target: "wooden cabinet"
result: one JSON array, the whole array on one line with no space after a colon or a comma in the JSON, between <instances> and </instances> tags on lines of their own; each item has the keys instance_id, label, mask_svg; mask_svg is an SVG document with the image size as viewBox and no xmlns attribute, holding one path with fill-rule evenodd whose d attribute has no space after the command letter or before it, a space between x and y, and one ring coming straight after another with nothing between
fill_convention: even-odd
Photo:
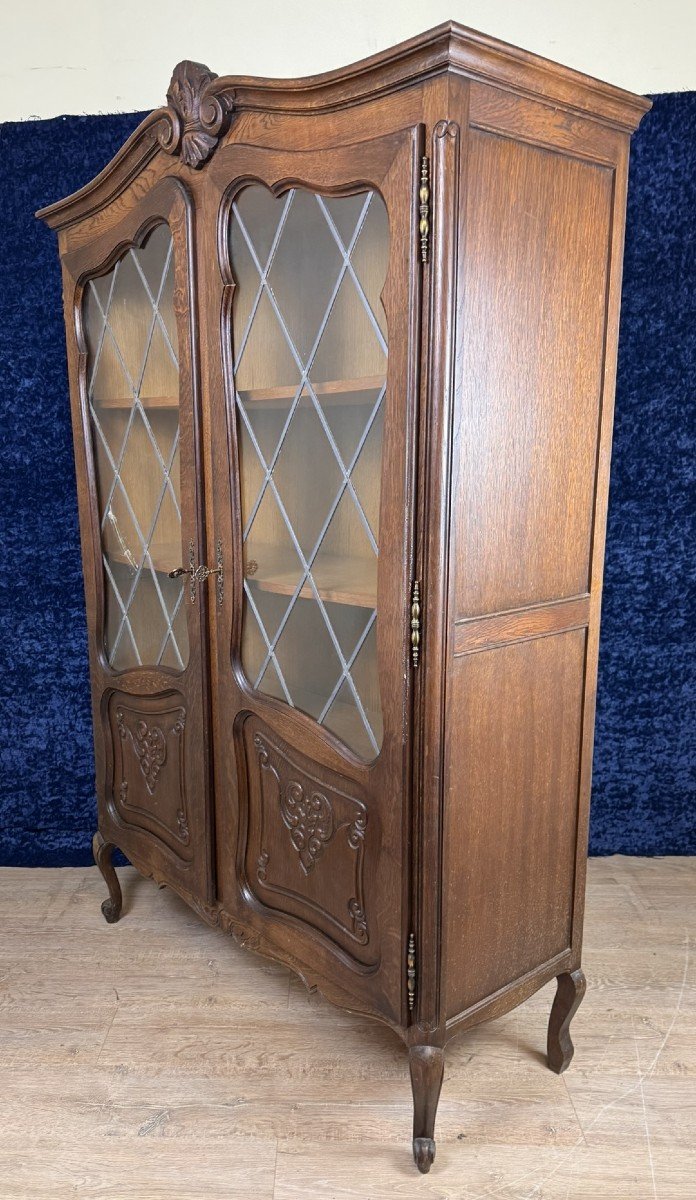
<instances>
[{"instance_id":1,"label":"wooden cabinet","mask_svg":"<svg viewBox=\"0 0 696 1200\"><path fill-rule=\"evenodd\" d=\"M298 82L221 77L192 62L176 67L164 108L150 114L97 180L39 214L59 232L88 614L99 814L95 853L109 887L105 918L118 920L122 900L110 853L119 846L141 872L175 888L204 919L292 968L331 1001L388 1023L408 1046L414 1095L414 1154L420 1170L429 1170L445 1043L452 1034L514 1006L556 975L560 982L549 1025L549 1066L563 1071L573 1054L567 1026L582 995L581 939L599 621L629 138L647 101L449 23L357 66Z\"/></svg>"}]
</instances>

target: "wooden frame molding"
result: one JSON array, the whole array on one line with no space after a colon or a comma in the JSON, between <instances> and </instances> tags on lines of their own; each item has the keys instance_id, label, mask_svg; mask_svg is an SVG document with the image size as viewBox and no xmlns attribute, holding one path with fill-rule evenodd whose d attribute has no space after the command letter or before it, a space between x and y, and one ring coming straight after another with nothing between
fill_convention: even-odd
<instances>
[{"instance_id":1,"label":"wooden frame molding","mask_svg":"<svg viewBox=\"0 0 696 1200\"><path fill-rule=\"evenodd\" d=\"M455 657L481 650L556 634L587 626L590 618L590 593L582 596L499 613L455 621L453 653Z\"/></svg>"},{"instance_id":2,"label":"wooden frame molding","mask_svg":"<svg viewBox=\"0 0 696 1200\"><path fill-rule=\"evenodd\" d=\"M512 92L544 98L552 106L572 114L589 116L631 133L650 106L650 101L450 21L346 68L296 80L234 76L217 77L201 64L180 63L175 70L170 88L178 81L168 107L156 110L146 118L107 167L92 182L65 199L41 209L36 215L58 230L112 199L146 164L160 147L172 153L185 133L186 109L200 129L192 132L182 159L198 167L211 149L201 134L218 137L227 113L249 111L300 113L335 111L404 88L417 81L455 71L472 79L493 81ZM203 94L201 73L198 78L201 96L182 99L181 83L187 68L196 67L207 79Z\"/></svg>"}]
</instances>

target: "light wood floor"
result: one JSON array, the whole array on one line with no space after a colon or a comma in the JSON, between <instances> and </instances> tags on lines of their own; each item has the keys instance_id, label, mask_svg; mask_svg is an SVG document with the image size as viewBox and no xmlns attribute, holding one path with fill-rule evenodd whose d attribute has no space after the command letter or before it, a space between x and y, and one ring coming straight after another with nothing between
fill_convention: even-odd
<instances>
[{"instance_id":1,"label":"light wood floor","mask_svg":"<svg viewBox=\"0 0 696 1200\"><path fill-rule=\"evenodd\" d=\"M123 870L125 913L120 925L106 926L98 908L106 892L96 869L0 870L0 1200L80 1197L119 1200L271 1200L433 1197L449 1200L691 1200L696 1196L696 972L692 952L696 911L696 859L646 860L615 858L590 862L584 965L589 979L588 995L574 1022L575 1062L560 1079L545 1068L542 1057L552 986L513 1013L463 1036L450 1045L438 1121L437 1159L430 1176L418 1176L410 1152L411 1101L405 1053L391 1031L336 1010L304 989L286 970L239 949L223 934L207 929L172 893Z\"/></svg>"}]
</instances>

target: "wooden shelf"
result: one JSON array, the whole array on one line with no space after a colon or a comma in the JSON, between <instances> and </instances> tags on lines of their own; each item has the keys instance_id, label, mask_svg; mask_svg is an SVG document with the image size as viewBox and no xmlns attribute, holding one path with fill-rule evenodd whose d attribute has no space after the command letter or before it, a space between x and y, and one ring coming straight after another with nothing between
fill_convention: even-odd
<instances>
[{"instance_id":1,"label":"wooden shelf","mask_svg":"<svg viewBox=\"0 0 696 1200\"><path fill-rule=\"evenodd\" d=\"M145 410L158 409L170 410L179 408L179 398L166 395L164 396L154 396L140 397L140 403ZM131 396L122 397L110 397L93 402L97 411L108 409L131 409L135 399Z\"/></svg>"},{"instance_id":2,"label":"wooden shelf","mask_svg":"<svg viewBox=\"0 0 696 1200\"><path fill-rule=\"evenodd\" d=\"M150 544L149 554L156 572L160 574L166 574L182 565L182 551L180 539ZM110 562L127 565L132 568L132 564L119 545L105 547L105 552ZM130 547L137 564L141 553L140 547ZM145 570L149 570L146 564Z\"/></svg>"},{"instance_id":3,"label":"wooden shelf","mask_svg":"<svg viewBox=\"0 0 696 1200\"><path fill-rule=\"evenodd\" d=\"M314 391L323 404L335 405L350 404L356 405L369 403L370 399L367 393L379 391L385 382L383 374L354 379L330 381L313 385ZM240 390L239 395L244 402L272 408L293 400L297 390L298 384L268 388ZM179 398L167 395L140 397L140 402L145 410L161 409L166 410L179 409ZM133 403L133 396L117 396L104 398L94 402L98 410L111 410L130 409Z\"/></svg>"},{"instance_id":4,"label":"wooden shelf","mask_svg":"<svg viewBox=\"0 0 696 1200\"><path fill-rule=\"evenodd\" d=\"M343 701L335 700L328 715L329 724L324 726L368 761L376 756L364 724L356 706ZM326 696L319 697L314 693L306 689L289 687L294 703L295 708L310 715L321 711L326 700ZM381 739L381 722L379 717L369 706L365 706L365 699L361 696L368 720L379 743ZM281 692L281 699L285 699Z\"/></svg>"},{"instance_id":5,"label":"wooden shelf","mask_svg":"<svg viewBox=\"0 0 696 1200\"><path fill-rule=\"evenodd\" d=\"M323 601L373 609L377 602L377 558L367 559L325 555L320 554L312 573L319 595ZM293 552L285 552L277 547L266 546L257 548L258 569L254 574L246 576L247 582L260 590L286 596L293 595L299 580L299 563ZM149 554L156 572L165 574L183 564L181 544L178 540L151 543ZM119 545L106 548L107 556L111 562L132 566L126 554ZM314 598L313 588L307 582L299 594L300 598L309 599ZM140 548L131 547L136 562L140 554Z\"/></svg>"},{"instance_id":6,"label":"wooden shelf","mask_svg":"<svg viewBox=\"0 0 696 1200\"><path fill-rule=\"evenodd\" d=\"M383 387L385 380L384 374L350 379L344 379L312 384L314 392L324 405L329 404L368 404L370 400L366 393L378 391ZM238 393L243 402L266 406L271 408L293 400L297 391L298 384L269 388L242 390Z\"/></svg>"},{"instance_id":7,"label":"wooden shelf","mask_svg":"<svg viewBox=\"0 0 696 1200\"><path fill-rule=\"evenodd\" d=\"M320 553L311 571L319 595L323 601L374 609L377 602L377 558L366 559L327 555ZM253 574L246 574L247 583L260 590L291 596L297 587L300 569L297 557L293 552L287 552L272 546L260 546L255 548L253 556L259 567ZM314 592L308 581L299 593L300 598L314 598Z\"/></svg>"}]
</instances>

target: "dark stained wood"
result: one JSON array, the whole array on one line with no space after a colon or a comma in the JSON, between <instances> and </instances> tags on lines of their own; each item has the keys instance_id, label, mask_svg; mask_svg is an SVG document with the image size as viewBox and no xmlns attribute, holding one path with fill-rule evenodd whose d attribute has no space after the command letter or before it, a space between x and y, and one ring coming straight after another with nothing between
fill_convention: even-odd
<instances>
[{"instance_id":1,"label":"dark stained wood","mask_svg":"<svg viewBox=\"0 0 696 1200\"><path fill-rule=\"evenodd\" d=\"M202 64L185 60L176 65L167 94L167 120L160 123L158 134L160 143L167 153L179 154L183 162L190 167L197 168L203 165L217 145L219 136L229 117L232 104L222 103L213 95L212 85L218 77Z\"/></svg>"},{"instance_id":2,"label":"dark stained wood","mask_svg":"<svg viewBox=\"0 0 696 1200\"><path fill-rule=\"evenodd\" d=\"M443 117L434 124L430 141L433 227L440 232L433 241L429 279L429 320L424 329L420 432L420 469L417 575L421 582L422 610L420 656L415 703L414 738L415 767L412 872L421 885L416 888L413 920L417 952L415 1012L420 1036L434 1032L440 1024L442 846L444 805L442 758L446 741L446 702L442 684L448 658L449 615L447 562L450 524L450 486L456 343L452 335L455 328L457 256L462 244L460 189L461 143L467 120L467 93L455 79L441 98L441 111L456 113L459 120Z\"/></svg>"},{"instance_id":3,"label":"dark stained wood","mask_svg":"<svg viewBox=\"0 0 696 1200\"><path fill-rule=\"evenodd\" d=\"M413 1156L419 1171L424 1174L428 1173L434 1160L436 1147L434 1137L435 1120L444 1072L444 1051L440 1047L432 1045L412 1045L409 1050L409 1064L414 1103L413 1140Z\"/></svg>"},{"instance_id":4,"label":"dark stained wood","mask_svg":"<svg viewBox=\"0 0 696 1200\"><path fill-rule=\"evenodd\" d=\"M556 993L549 1020L547 1044L547 1056L549 1068L558 1074L566 1070L571 1063L574 1053L574 1048L569 1031L571 1022L585 994L586 988L586 980L583 971L579 969L572 972L567 972L558 976Z\"/></svg>"},{"instance_id":5,"label":"dark stained wood","mask_svg":"<svg viewBox=\"0 0 696 1200\"><path fill-rule=\"evenodd\" d=\"M120 919L122 910L122 894L119 881L112 862L112 856L116 846L105 841L101 833L97 831L94 836L92 846L95 863L101 872L107 885L110 897L102 902L101 909L107 923L115 923Z\"/></svg>"},{"instance_id":6,"label":"dark stained wood","mask_svg":"<svg viewBox=\"0 0 696 1200\"><path fill-rule=\"evenodd\" d=\"M519 978L506 983L496 991L446 1022L445 1040L449 1041L453 1037L483 1022L505 1014L522 1003L561 972L567 968L571 961L572 951L568 949L553 958L536 966Z\"/></svg>"},{"instance_id":7,"label":"dark stained wood","mask_svg":"<svg viewBox=\"0 0 696 1200\"><path fill-rule=\"evenodd\" d=\"M629 138L649 102L449 22L347 69L299 81L219 77L199 63L178 64L164 106L149 116L95 181L38 214L59 232L88 623L99 818L93 853L109 888L105 919L119 919L122 899L110 855L121 847L142 874L173 887L204 920L229 932L239 943L288 965L328 1000L388 1023L408 1046L414 1099L414 1156L421 1172L430 1168L446 1041L456 1033L509 1010L556 976L559 982L549 1025L549 1066L563 1071L573 1055L568 1027L585 988L580 967L593 729ZM374 188L387 206L390 260L383 295L389 343L377 568L357 552L328 563L321 598L357 608L379 604L378 655L384 738L379 756L367 763L309 716L251 688L240 663L244 577L268 597L293 594L292 572L274 544L251 565L242 553L240 460L231 376L231 333L236 283L226 235L232 199L250 181L281 197L292 185L338 197ZM86 399L86 342L80 314L84 285L145 239L158 220L173 232L180 387L182 537L152 542L155 572L194 562L224 567L185 599L190 660L185 668L109 670L103 651L105 613L95 472ZM360 378L332 378L316 387L322 406L363 405L381 381L369 363ZM246 408L273 419L295 393L284 376L243 392ZM419 189L423 154L429 158L428 262L421 262ZM152 420L172 421L177 401L163 385L142 401ZM421 658L412 666L409 623L413 580L420 582ZM130 401L117 390L107 403L110 420L125 419ZM409 1005L408 946L414 946L415 992Z\"/></svg>"}]
</instances>

